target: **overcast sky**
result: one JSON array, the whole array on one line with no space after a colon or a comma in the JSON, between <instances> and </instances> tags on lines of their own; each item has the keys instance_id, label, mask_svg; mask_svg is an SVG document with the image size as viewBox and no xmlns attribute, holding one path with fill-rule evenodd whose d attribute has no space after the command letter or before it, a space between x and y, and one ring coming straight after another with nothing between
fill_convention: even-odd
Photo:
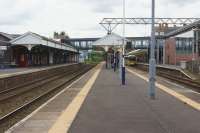
<instances>
[{"instance_id":1,"label":"overcast sky","mask_svg":"<svg viewBox=\"0 0 200 133\"><path fill-rule=\"evenodd\" d=\"M105 17L122 17L122 0L0 0L0 31L10 33L24 33L28 31L34 32L50 37L52 36L54 31L66 31L70 37L100 37L106 34L105 30L98 23ZM156 0L156 17L200 17L200 0ZM151 0L126 0L126 17L150 17ZM150 30L148 26L126 26L126 36L141 36L148 35ZM115 31L116 33L121 34L121 25Z\"/></svg>"}]
</instances>

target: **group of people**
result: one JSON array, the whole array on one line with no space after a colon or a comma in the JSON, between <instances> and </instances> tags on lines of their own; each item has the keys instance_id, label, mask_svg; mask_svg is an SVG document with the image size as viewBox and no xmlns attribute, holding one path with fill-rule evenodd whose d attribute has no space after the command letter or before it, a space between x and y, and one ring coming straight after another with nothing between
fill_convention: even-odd
<instances>
[{"instance_id":1,"label":"group of people","mask_svg":"<svg viewBox=\"0 0 200 133\"><path fill-rule=\"evenodd\" d=\"M117 50L117 52L111 51L113 52L108 52L106 56L106 68L110 68L114 69L115 72L120 66L119 67L120 63L120 54Z\"/></svg>"}]
</instances>

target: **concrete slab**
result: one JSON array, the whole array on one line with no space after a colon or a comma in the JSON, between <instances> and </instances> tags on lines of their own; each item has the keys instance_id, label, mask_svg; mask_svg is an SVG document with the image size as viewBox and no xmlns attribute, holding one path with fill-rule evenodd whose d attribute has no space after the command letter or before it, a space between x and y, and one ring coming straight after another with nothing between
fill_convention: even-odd
<instances>
[{"instance_id":1,"label":"concrete slab","mask_svg":"<svg viewBox=\"0 0 200 133\"><path fill-rule=\"evenodd\" d=\"M170 95L164 92L157 88L157 95L156 100L149 100L148 93L148 83L140 78L132 74L127 73L127 86L121 86L121 82L119 78L119 74L114 72L110 70L103 69L93 87L91 91L85 101L76 118L73 122L70 128L69 133L131 133L200 133L200 127L199 125L200 121L200 112L194 109L187 105Z\"/></svg>"},{"instance_id":2,"label":"concrete slab","mask_svg":"<svg viewBox=\"0 0 200 133\"><path fill-rule=\"evenodd\" d=\"M100 73L90 92L78 113L69 130L69 133L200 133L200 112L197 110L185 104L176 98L157 88L156 89L156 100L149 100L148 93L148 83L144 80L133 74L127 72L127 85L122 87L119 77L119 73L115 73L111 70L106 70L104 66L103 69ZM85 77L67 90L54 100L48 104L24 123L17 127L11 133L47 133L52 127L63 112L68 106L77 94L89 80L94 71L92 71ZM187 88L179 88L179 86L173 85L163 81L159 80L159 82L177 92L183 94L192 94ZM64 126L68 128L69 124Z\"/></svg>"}]
</instances>

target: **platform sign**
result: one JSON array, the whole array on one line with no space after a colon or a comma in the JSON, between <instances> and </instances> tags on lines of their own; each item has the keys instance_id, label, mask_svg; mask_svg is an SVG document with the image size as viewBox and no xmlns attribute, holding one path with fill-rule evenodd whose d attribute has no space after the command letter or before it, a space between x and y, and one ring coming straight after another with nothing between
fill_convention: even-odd
<instances>
[{"instance_id":1,"label":"platform sign","mask_svg":"<svg viewBox=\"0 0 200 133\"><path fill-rule=\"evenodd\" d=\"M0 46L0 50L7 50L7 46Z\"/></svg>"}]
</instances>

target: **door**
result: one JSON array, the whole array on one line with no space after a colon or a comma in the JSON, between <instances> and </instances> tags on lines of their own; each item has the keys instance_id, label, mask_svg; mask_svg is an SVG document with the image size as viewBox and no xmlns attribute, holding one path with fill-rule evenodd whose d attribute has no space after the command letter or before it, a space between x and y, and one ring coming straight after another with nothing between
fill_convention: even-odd
<instances>
[{"instance_id":1,"label":"door","mask_svg":"<svg viewBox=\"0 0 200 133\"><path fill-rule=\"evenodd\" d=\"M19 56L19 67L27 67L28 65L28 58L27 54L22 54L20 55Z\"/></svg>"}]
</instances>

